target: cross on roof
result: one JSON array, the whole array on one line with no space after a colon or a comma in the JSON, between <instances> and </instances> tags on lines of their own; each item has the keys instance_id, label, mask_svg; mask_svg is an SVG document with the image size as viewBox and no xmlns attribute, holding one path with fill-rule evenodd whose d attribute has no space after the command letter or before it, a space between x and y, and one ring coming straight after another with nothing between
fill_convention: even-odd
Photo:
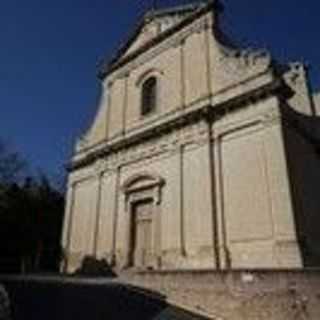
<instances>
[{"instance_id":1,"label":"cross on roof","mask_svg":"<svg viewBox=\"0 0 320 320\"><path fill-rule=\"evenodd\" d=\"M158 9L159 7L159 2L161 1L157 0L150 0L151 4L151 9L154 10ZM195 4L198 2L200 3L207 2L204 0L194 0L192 1L184 1L184 4L190 3Z\"/></svg>"},{"instance_id":2,"label":"cross on roof","mask_svg":"<svg viewBox=\"0 0 320 320\"><path fill-rule=\"evenodd\" d=\"M158 6L158 1L156 0L151 0L151 10L156 10Z\"/></svg>"}]
</instances>

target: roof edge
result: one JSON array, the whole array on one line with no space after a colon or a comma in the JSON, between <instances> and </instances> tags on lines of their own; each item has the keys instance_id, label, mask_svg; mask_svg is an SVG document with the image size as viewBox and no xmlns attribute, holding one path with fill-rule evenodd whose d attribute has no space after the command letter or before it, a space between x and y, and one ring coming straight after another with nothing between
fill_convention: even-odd
<instances>
[{"instance_id":1,"label":"roof edge","mask_svg":"<svg viewBox=\"0 0 320 320\"><path fill-rule=\"evenodd\" d=\"M106 76L130 61L137 57L138 55L164 40L166 38L170 36L175 32L183 28L204 14L213 9L217 10L217 12L221 12L224 8L219 0L211 0L204 2L202 2L200 6L196 6L193 10L200 8L176 25L160 34L127 56L123 60L119 61L119 60L124 53L137 36L145 22L145 15L138 24L138 26L133 34L129 39L125 45L119 49L114 58L113 58L108 62L103 63L97 75L100 80L104 80ZM174 9L164 9L158 14L165 14L163 10L175 10ZM192 11L191 7L191 3L188 10Z\"/></svg>"},{"instance_id":2,"label":"roof edge","mask_svg":"<svg viewBox=\"0 0 320 320\"><path fill-rule=\"evenodd\" d=\"M177 6L160 9L152 9L146 12L144 16L145 19L148 19L157 17L161 17L165 15L169 15L178 13L194 11L194 10L199 9L207 5L208 1L200 1L196 3L193 3Z\"/></svg>"}]
</instances>

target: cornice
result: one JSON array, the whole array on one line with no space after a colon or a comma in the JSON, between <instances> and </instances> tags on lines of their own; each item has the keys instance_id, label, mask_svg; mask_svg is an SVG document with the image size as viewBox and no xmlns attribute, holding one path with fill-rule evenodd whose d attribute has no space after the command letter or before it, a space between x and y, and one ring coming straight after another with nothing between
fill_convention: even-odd
<instances>
[{"instance_id":1,"label":"cornice","mask_svg":"<svg viewBox=\"0 0 320 320\"><path fill-rule=\"evenodd\" d=\"M134 58L130 59L123 64L121 59L121 64L111 72L108 74L109 78L108 77L109 81L113 82L117 79L120 79L124 77L124 75L129 73L133 70L146 62L151 60L159 55L163 52L172 49L178 48L185 40L189 36L194 33L203 31L210 26L208 20L204 17L187 26L179 32L175 32L172 36L168 37L162 41L149 48L148 50L144 50Z\"/></svg>"},{"instance_id":2,"label":"cornice","mask_svg":"<svg viewBox=\"0 0 320 320\"><path fill-rule=\"evenodd\" d=\"M232 109L240 108L243 106L265 98L273 94L278 94L279 90L283 89L283 82L279 80L270 78L264 85L255 88L249 92L234 96L229 95L229 99L224 100L222 96L218 99L213 97L208 97L194 106L183 109L168 117L162 119L157 123L142 127L129 133L116 138L110 141L105 140L100 143L82 151L74 155L72 162L68 167L68 171L72 171L84 167L94 162L111 154L115 154L119 151L133 147L142 143L165 135L181 128L197 122L202 119L209 121L214 121L223 117L225 108Z\"/></svg>"}]
</instances>

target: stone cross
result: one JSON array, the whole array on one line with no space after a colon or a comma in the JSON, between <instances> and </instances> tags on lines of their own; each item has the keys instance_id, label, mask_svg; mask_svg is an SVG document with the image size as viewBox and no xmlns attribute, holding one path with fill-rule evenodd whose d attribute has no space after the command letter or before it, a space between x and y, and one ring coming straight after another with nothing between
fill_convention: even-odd
<instances>
[{"instance_id":1,"label":"stone cross","mask_svg":"<svg viewBox=\"0 0 320 320\"><path fill-rule=\"evenodd\" d=\"M156 10L158 5L158 1L156 0L151 0L151 10Z\"/></svg>"}]
</instances>

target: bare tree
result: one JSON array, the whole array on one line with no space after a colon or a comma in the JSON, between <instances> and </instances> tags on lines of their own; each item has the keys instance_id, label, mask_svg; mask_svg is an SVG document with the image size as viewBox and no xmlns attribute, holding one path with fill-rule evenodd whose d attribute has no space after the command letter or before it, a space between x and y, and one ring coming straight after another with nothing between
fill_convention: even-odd
<instances>
[{"instance_id":1,"label":"bare tree","mask_svg":"<svg viewBox=\"0 0 320 320\"><path fill-rule=\"evenodd\" d=\"M26 167L26 162L22 158L19 153L12 150L10 148L3 140L0 140L0 185L3 187L11 183L17 182L20 175Z\"/></svg>"},{"instance_id":2,"label":"bare tree","mask_svg":"<svg viewBox=\"0 0 320 320\"><path fill-rule=\"evenodd\" d=\"M3 286L0 283L0 319L7 320L11 319L10 314L10 302L8 294Z\"/></svg>"}]
</instances>

